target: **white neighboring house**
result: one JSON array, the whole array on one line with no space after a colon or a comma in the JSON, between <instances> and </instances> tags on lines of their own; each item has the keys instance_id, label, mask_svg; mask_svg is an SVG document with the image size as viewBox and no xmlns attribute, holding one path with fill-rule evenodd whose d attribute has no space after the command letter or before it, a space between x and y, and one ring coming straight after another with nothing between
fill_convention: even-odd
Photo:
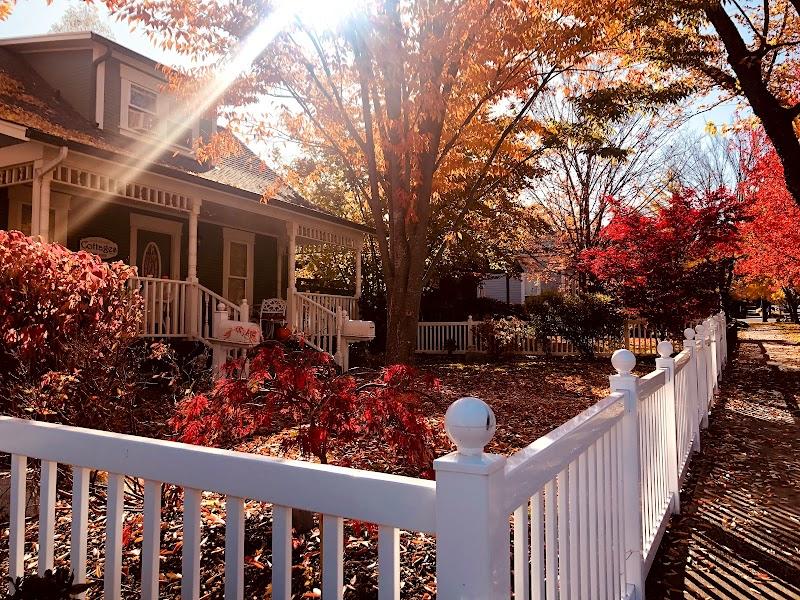
<instances>
[{"instance_id":1,"label":"white neighboring house","mask_svg":"<svg viewBox=\"0 0 800 600\"><path fill-rule=\"evenodd\" d=\"M570 288L570 279L565 270L552 268L553 259L544 261L525 256L521 256L517 259L523 271L518 275L510 275L505 272L500 272L487 274L483 277L478 285L478 297L492 299L514 305L520 305L525 303L526 298L539 295L544 292L557 290L564 291Z\"/></svg>"}]
</instances>

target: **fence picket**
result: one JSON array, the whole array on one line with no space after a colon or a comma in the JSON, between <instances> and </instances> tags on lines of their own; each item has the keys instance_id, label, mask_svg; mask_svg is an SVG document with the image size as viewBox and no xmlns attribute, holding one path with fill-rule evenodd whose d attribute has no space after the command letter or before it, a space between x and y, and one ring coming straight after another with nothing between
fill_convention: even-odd
<instances>
[{"instance_id":1,"label":"fence picket","mask_svg":"<svg viewBox=\"0 0 800 600\"><path fill-rule=\"evenodd\" d=\"M142 600L158 600L159 594L160 550L161 526L161 497L162 487L160 482L145 479L144 486L142 559Z\"/></svg>"},{"instance_id":2,"label":"fence picket","mask_svg":"<svg viewBox=\"0 0 800 600\"><path fill-rule=\"evenodd\" d=\"M244 596L244 526L245 522L244 505L244 499L233 496L227 496L225 503L226 516L225 521L225 597L234 600L241 600ZM276 528L273 524L273 545L275 542ZM274 562L274 549L273 552L273 576L276 569ZM273 585L273 597L278 598L274 593L274 582ZM275 517L273 508L273 523Z\"/></svg>"},{"instance_id":3,"label":"fence picket","mask_svg":"<svg viewBox=\"0 0 800 600\"><path fill-rule=\"evenodd\" d=\"M122 543L124 512L124 475L108 473L107 492L107 509L106 532L104 576L104 598L121 598L121 590Z\"/></svg>"},{"instance_id":4,"label":"fence picket","mask_svg":"<svg viewBox=\"0 0 800 600\"><path fill-rule=\"evenodd\" d=\"M70 567L74 576L74 583L78 584L86 582L88 522L89 496L89 479L90 469L83 467L73 467L72 472L73 484L72 491L71 542Z\"/></svg>"},{"instance_id":5,"label":"fence picket","mask_svg":"<svg viewBox=\"0 0 800 600\"><path fill-rule=\"evenodd\" d=\"M197 600L200 596L200 570L201 548L201 511L202 491L184 487L183 532L181 593L182 600Z\"/></svg>"},{"instance_id":6,"label":"fence picket","mask_svg":"<svg viewBox=\"0 0 800 600\"><path fill-rule=\"evenodd\" d=\"M531 497L531 516L530 520L531 556L531 596L532 600L545 600L546 593L545 584L545 563L544 528L545 524L544 517L544 497L540 490Z\"/></svg>"},{"instance_id":7,"label":"fence picket","mask_svg":"<svg viewBox=\"0 0 800 600\"><path fill-rule=\"evenodd\" d=\"M323 553L322 564L322 596L327 599L343 600L343 520L339 517L331 515L323 515Z\"/></svg>"},{"instance_id":8,"label":"fence picket","mask_svg":"<svg viewBox=\"0 0 800 600\"><path fill-rule=\"evenodd\" d=\"M26 516L27 458L14 453L11 458L10 483L9 514L10 527L9 532L9 576L13 580L24 575L24 551Z\"/></svg>"},{"instance_id":9,"label":"fence picket","mask_svg":"<svg viewBox=\"0 0 800 600\"><path fill-rule=\"evenodd\" d=\"M393 527L380 525L378 536L378 567L379 587L378 594L379 600L400 600L400 558L399 529Z\"/></svg>"},{"instance_id":10,"label":"fence picket","mask_svg":"<svg viewBox=\"0 0 800 600\"><path fill-rule=\"evenodd\" d=\"M514 544L513 548L514 556L514 597L523 600L528 600L530 597L529 574L529 512L528 502L515 509L513 518Z\"/></svg>"},{"instance_id":11,"label":"fence picket","mask_svg":"<svg viewBox=\"0 0 800 600\"><path fill-rule=\"evenodd\" d=\"M54 563L55 510L57 473L57 462L42 460L41 465L40 496L39 509L39 546L38 569L39 575L43 575L45 571L53 569Z\"/></svg>"},{"instance_id":12,"label":"fence picket","mask_svg":"<svg viewBox=\"0 0 800 600\"><path fill-rule=\"evenodd\" d=\"M291 570L292 548L292 510L288 507L273 504L273 531L272 548L273 568L272 583L274 600L289 600L291 596Z\"/></svg>"}]
</instances>

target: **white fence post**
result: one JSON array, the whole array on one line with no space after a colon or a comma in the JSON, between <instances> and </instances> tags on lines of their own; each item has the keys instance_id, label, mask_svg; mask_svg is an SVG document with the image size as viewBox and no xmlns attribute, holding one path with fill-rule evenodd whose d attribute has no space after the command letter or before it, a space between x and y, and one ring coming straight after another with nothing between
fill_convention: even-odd
<instances>
[{"instance_id":1,"label":"white fence post","mask_svg":"<svg viewBox=\"0 0 800 600\"><path fill-rule=\"evenodd\" d=\"M663 341L658 344L657 349L659 356L656 360L656 367L666 371L665 393L667 398L666 416L666 444L668 457L667 468L667 481L672 497L672 514L680 514L679 457L677 438L677 429L676 406L678 399L676 381L676 371L675 360L672 356L674 349L670 341Z\"/></svg>"},{"instance_id":2,"label":"white fence post","mask_svg":"<svg viewBox=\"0 0 800 600\"><path fill-rule=\"evenodd\" d=\"M642 506L642 492L638 405L639 401L638 386L639 379L631 373L636 364L636 357L629 349L618 349L612 356L611 362L618 374L610 376L610 385L612 392L622 392L625 396L625 414L622 425L623 484L625 563L625 580L630 592L629 597L635 600L644 600L644 595Z\"/></svg>"},{"instance_id":3,"label":"white fence post","mask_svg":"<svg viewBox=\"0 0 800 600\"><path fill-rule=\"evenodd\" d=\"M708 425L708 405L709 401L708 388L708 353L706 349L706 329L704 325L700 324L695 327L696 337L695 335L697 356L698 384L698 410L700 425L704 430Z\"/></svg>"},{"instance_id":4,"label":"white fence post","mask_svg":"<svg viewBox=\"0 0 800 600\"><path fill-rule=\"evenodd\" d=\"M695 330L691 328L684 329L684 348L689 352L690 358L689 364L686 366L687 372L686 392L687 396L687 411L690 416L693 441L692 442L692 448L694 452L700 452L700 446L699 407L700 397L698 391L698 361L697 350L695 340Z\"/></svg>"},{"instance_id":5,"label":"white fence post","mask_svg":"<svg viewBox=\"0 0 800 600\"><path fill-rule=\"evenodd\" d=\"M474 339L474 334L473 330L474 324L473 320L472 315L469 315L467 321L466 344L465 352L472 352L475 350Z\"/></svg>"},{"instance_id":6,"label":"white fence post","mask_svg":"<svg viewBox=\"0 0 800 600\"><path fill-rule=\"evenodd\" d=\"M457 447L457 451L435 460L436 480L436 514L437 597L441 600L487 600L500 599L507 600L510 596L509 515L503 508L505 456L483 453L483 448L493 437L496 426L494 413L484 402L476 398L461 398L450 406L445 417L445 426L448 435Z\"/></svg>"}]
</instances>

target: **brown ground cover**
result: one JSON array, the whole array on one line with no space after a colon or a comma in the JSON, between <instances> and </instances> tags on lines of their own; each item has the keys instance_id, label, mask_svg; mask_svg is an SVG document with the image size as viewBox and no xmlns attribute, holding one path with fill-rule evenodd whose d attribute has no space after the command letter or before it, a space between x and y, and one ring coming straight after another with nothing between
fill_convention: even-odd
<instances>
[{"instance_id":1,"label":"brown ground cover","mask_svg":"<svg viewBox=\"0 0 800 600\"><path fill-rule=\"evenodd\" d=\"M490 404L497 415L498 431L487 451L509 455L579 413L607 393L608 375L612 370L608 358L535 357L496 363L433 360L424 362L419 366L442 381L442 395L427 406L432 426L441 432L444 413L451 402L464 395L478 396ZM271 514L270 506L252 502L247 504L246 533L246 598L270 598ZM377 544L374 530L356 523L346 523L345 568L346 598L377 598ZM223 597L224 498L206 493L203 504L203 590L205 599ZM414 532L401 535L401 565L404 584L403 597L423 598L435 596L435 564L434 539ZM180 592L182 529L179 490L167 485L162 524L161 598L179 597ZM125 599L137 597L140 574L141 522L141 493L133 483L127 493L123 587ZM318 528L294 536L293 587L297 598L317 596L320 586L319 559L320 536ZM93 486L89 530L89 567L95 578L101 581L103 570L103 533L105 525L104 482L100 476ZM69 484L58 486L56 564L68 565L70 516ZM335 462L346 461L356 466L394 472L403 470L375 458L381 454L378 442L350 447L347 456L335 457ZM27 530L26 565L30 572L35 571L37 530L36 519L31 519ZM279 446L281 433L270 438L255 440L245 448L267 453ZM452 450L443 432L436 441L436 455ZM0 552L6 553L7 525L0 524ZM89 598L100 598L102 585L88 593ZM8 571L4 563L0 568L0 575Z\"/></svg>"}]
</instances>

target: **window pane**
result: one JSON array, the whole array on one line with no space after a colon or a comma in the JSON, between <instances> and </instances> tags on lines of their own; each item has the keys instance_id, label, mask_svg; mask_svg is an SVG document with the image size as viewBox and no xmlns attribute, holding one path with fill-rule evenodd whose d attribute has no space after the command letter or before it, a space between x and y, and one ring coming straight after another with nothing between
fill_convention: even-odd
<instances>
[{"instance_id":1,"label":"window pane","mask_svg":"<svg viewBox=\"0 0 800 600\"><path fill-rule=\"evenodd\" d=\"M228 299L236 304L240 304L245 297L245 279L230 277L228 280Z\"/></svg>"},{"instance_id":2,"label":"window pane","mask_svg":"<svg viewBox=\"0 0 800 600\"><path fill-rule=\"evenodd\" d=\"M140 131L150 131L154 128L156 121L155 117L149 113L143 112L134 108L129 108L128 113L128 128Z\"/></svg>"},{"instance_id":3,"label":"window pane","mask_svg":"<svg viewBox=\"0 0 800 600\"><path fill-rule=\"evenodd\" d=\"M229 271L230 275L240 277L247 277L247 245L234 242L230 242L230 267Z\"/></svg>"},{"instance_id":4,"label":"window pane","mask_svg":"<svg viewBox=\"0 0 800 600\"><path fill-rule=\"evenodd\" d=\"M152 113L157 113L157 94L131 83L130 94L130 105Z\"/></svg>"}]
</instances>

